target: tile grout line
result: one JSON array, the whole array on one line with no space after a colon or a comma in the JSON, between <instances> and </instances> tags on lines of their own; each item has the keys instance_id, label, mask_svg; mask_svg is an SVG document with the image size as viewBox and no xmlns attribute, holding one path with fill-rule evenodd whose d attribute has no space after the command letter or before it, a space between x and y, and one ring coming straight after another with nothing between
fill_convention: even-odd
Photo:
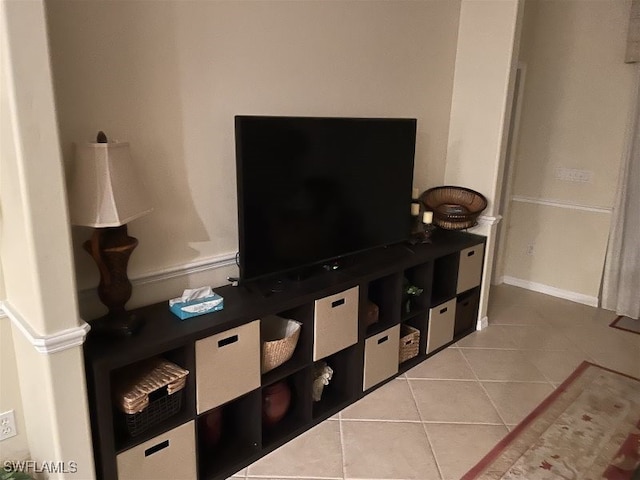
<instances>
[{"instance_id":1,"label":"tile grout line","mask_svg":"<svg viewBox=\"0 0 640 480\"><path fill-rule=\"evenodd\" d=\"M439 462L428 431L421 412L419 407L417 401L411 382L408 379L408 384L411 395L421 423L430 449L440 477L440 480L443 480L444 478L443 472Z\"/></svg>"},{"instance_id":2,"label":"tile grout line","mask_svg":"<svg viewBox=\"0 0 640 480\"><path fill-rule=\"evenodd\" d=\"M340 442L341 446L342 464L342 480L346 479L346 465L345 444L343 428L342 409L338 414L339 426Z\"/></svg>"},{"instance_id":3,"label":"tile grout line","mask_svg":"<svg viewBox=\"0 0 640 480\"><path fill-rule=\"evenodd\" d=\"M436 378L416 377L412 377L407 379L407 380L418 381L452 381L467 382L471 382L475 381L474 379L466 378L444 378L440 377Z\"/></svg>"},{"instance_id":4,"label":"tile grout line","mask_svg":"<svg viewBox=\"0 0 640 480\"><path fill-rule=\"evenodd\" d=\"M588 352L579 345L571 340L571 338L564 334L564 332L552 323L547 322L543 314L541 320L546 323L547 329L553 329L555 333L561 335L573 349L537 349L519 348L518 351L522 352L526 351L530 352L533 351L537 351L545 353L548 352L566 352L577 353L585 356L587 361L590 356ZM546 381L542 383L550 384L554 391L556 387L554 384L553 380L532 362L527 357L527 359Z\"/></svg>"},{"instance_id":5,"label":"tile grout line","mask_svg":"<svg viewBox=\"0 0 640 480\"><path fill-rule=\"evenodd\" d=\"M478 381L482 384L483 382L490 383L520 383L543 384L551 384L552 382L549 377L528 358L524 355L524 351L538 351L543 353L554 352L570 352L570 350L548 350L526 349L508 349L508 351L513 351L518 352L523 359L530 364L543 379L544 380L512 380L490 379L480 379L471 365L471 363L464 353L464 349L461 349L461 353ZM506 349L486 348L476 348L468 350L504 350Z\"/></svg>"},{"instance_id":6,"label":"tile grout line","mask_svg":"<svg viewBox=\"0 0 640 480\"><path fill-rule=\"evenodd\" d=\"M396 423L413 424L444 424L467 425L487 425L491 426L502 425L501 423L493 422L465 421L453 421L431 420L402 420L380 419L373 419L361 418L357 419L349 418L343 421L356 423L360 422L365 423L367 422L372 423L391 423L398 424Z\"/></svg>"},{"instance_id":7,"label":"tile grout line","mask_svg":"<svg viewBox=\"0 0 640 480\"><path fill-rule=\"evenodd\" d=\"M539 348L508 347L483 346L461 346L456 348L460 350L486 350L509 351L528 351L551 352L574 352L586 353L578 346L574 346L575 350L570 349L566 348L547 348L543 349Z\"/></svg>"},{"instance_id":8,"label":"tile grout line","mask_svg":"<svg viewBox=\"0 0 640 480\"><path fill-rule=\"evenodd\" d=\"M461 382L461 383L465 382L470 383L479 381L489 383L524 383L539 384L543 384L550 383L546 376L542 375L546 378L543 380L510 380L490 379L486 379L480 380L479 378L473 379L462 379L428 378L411 378L410 380L421 382L424 381L436 381Z\"/></svg>"},{"instance_id":9,"label":"tile grout line","mask_svg":"<svg viewBox=\"0 0 640 480\"><path fill-rule=\"evenodd\" d=\"M296 476L278 475L278 478L282 479L293 480L302 480L306 479L313 480L345 480L339 477L325 477L319 476L321 477L315 476L310 477L302 476ZM271 480L274 478L273 475L253 475L245 478L254 478L264 480ZM238 477L231 477L234 478L240 478Z\"/></svg>"},{"instance_id":10,"label":"tile grout line","mask_svg":"<svg viewBox=\"0 0 640 480\"><path fill-rule=\"evenodd\" d=\"M397 420L391 419L369 418L345 418L344 421L357 423L358 422L387 423L394 423L413 424L417 424L424 423L419 420Z\"/></svg>"},{"instance_id":11,"label":"tile grout line","mask_svg":"<svg viewBox=\"0 0 640 480\"><path fill-rule=\"evenodd\" d=\"M493 400L484 386L482 382L473 368L470 362L464 354L464 352L461 352L462 355L467 364L476 378L476 380L490 402L496 412L498 416L501 420L504 427L509 431L508 427L506 426L506 422L504 418L498 409Z\"/></svg>"}]
</instances>

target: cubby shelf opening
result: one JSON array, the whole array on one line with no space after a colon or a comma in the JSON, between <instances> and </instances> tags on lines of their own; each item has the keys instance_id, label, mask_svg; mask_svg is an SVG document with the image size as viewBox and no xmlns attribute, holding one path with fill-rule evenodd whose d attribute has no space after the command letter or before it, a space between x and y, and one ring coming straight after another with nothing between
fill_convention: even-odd
<instances>
[{"instance_id":1,"label":"cubby shelf opening","mask_svg":"<svg viewBox=\"0 0 640 480\"><path fill-rule=\"evenodd\" d=\"M313 418L319 418L329 416L335 413L345 405L353 401L356 395L356 387L358 384L358 373L350 366L356 362L358 346L354 345L314 364L314 371L325 363L332 369L332 377L328 384L322 389L321 400L313 402Z\"/></svg>"},{"instance_id":2,"label":"cubby shelf opening","mask_svg":"<svg viewBox=\"0 0 640 480\"><path fill-rule=\"evenodd\" d=\"M260 427L261 395L258 389L233 401L204 413L198 417L197 428L199 472L202 479L212 477L240 463L246 458L259 452L262 447Z\"/></svg>"}]
</instances>

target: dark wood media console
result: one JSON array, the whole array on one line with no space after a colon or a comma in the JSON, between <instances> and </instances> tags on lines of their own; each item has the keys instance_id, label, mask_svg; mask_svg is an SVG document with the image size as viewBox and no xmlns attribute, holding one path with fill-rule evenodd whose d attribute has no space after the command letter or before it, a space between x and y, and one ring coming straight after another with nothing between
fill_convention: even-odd
<instances>
[{"instance_id":1,"label":"dark wood media console","mask_svg":"<svg viewBox=\"0 0 640 480\"><path fill-rule=\"evenodd\" d=\"M399 245L358 254L341 270L327 271L290 285L281 292L266 294L261 290L227 285L213 289L224 298L224 310L181 321L170 312L166 302L140 308L133 312L147 319L145 327L137 336L109 341L90 335L84 347L97 477L101 479L166 478L222 479L226 478L454 342L476 330L485 238L467 233L436 230L431 244ZM177 413L133 437L128 434L113 398L112 380L141 360L160 356L189 371ZM302 322L299 340L293 358L268 373L260 374L259 319L272 313ZM285 417L270 428L263 424L262 409L263 389L284 380L291 391L291 401ZM399 364L400 329L403 324L420 331L418 355ZM334 373L319 402L312 399L313 367L324 361ZM379 321L367 327L365 306L371 300L379 308ZM402 290L407 282L423 289L423 293L408 304ZM207 439L207 425L215 416L220 427L219 438L214 444Z\"/></svg>"}]
</instances>

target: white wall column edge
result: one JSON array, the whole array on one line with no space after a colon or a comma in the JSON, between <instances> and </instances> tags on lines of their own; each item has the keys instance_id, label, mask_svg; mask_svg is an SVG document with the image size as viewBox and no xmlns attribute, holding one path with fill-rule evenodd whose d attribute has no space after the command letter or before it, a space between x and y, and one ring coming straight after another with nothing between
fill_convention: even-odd
<instances>
[{"instance_id":1,"label":"white wall column edge","mask_svg":"<svg viewBox=\"0 0 640 480\"><path fill-rule=\"evenodd\" d=\"M598 307L599 303L599 298L575 292L565 290L543 284L508 276L504 276L502 279L503 283L510 285L515 286L534 291L556 297L561 298L578 303L594 307Z\"/></svg>"},{"instance_id":2,"label":"white wall column edge","mask_svg":"<svg viewBox=\"0 0 640 480\"><path fill-rule=\"evenodd\" d=\"M476 330L482 330L488 327L488 316L484 316L484 317L478 319L477 322L476 326Z\"/></svg>"},{"instance_id":3,"label":"white wall column edge","mask_svg":"<svg viewBox=\"0 0 640 480\"><path fill-rule=\"evenodd\" d=\"M0 316L4 313L21 332L27 340L40 353L45 354L49 354L61 351L78 346L82 345L91 327L85 321L78 327L62 330L52 334L46 335L39 335L34 332L29 324L16 309L11 306L10 302L6 301L0 301Z\"/></svg>"}]
</instances>

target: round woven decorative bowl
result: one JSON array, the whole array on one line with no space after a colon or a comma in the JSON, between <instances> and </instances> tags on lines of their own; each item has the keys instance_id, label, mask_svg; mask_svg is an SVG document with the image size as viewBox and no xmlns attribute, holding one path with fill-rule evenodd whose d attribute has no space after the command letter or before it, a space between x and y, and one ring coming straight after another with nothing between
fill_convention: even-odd
<instances>
[{"instance_id":1,"label":"round woven decorative bowl","mask_svg":"<svg viewBox=\"0 0 640 480\"><path fill-rule=\"evenodd\" d=\"M426 191L421 195L421 200L428 210L434 211L434 223L442 228L452 230L457 230L469 228L476 225L478 216L487 206L487 200L483 195L473 190L464 187L454 186L444 186L432 188Z\"/></svg>"}]
</instances>

